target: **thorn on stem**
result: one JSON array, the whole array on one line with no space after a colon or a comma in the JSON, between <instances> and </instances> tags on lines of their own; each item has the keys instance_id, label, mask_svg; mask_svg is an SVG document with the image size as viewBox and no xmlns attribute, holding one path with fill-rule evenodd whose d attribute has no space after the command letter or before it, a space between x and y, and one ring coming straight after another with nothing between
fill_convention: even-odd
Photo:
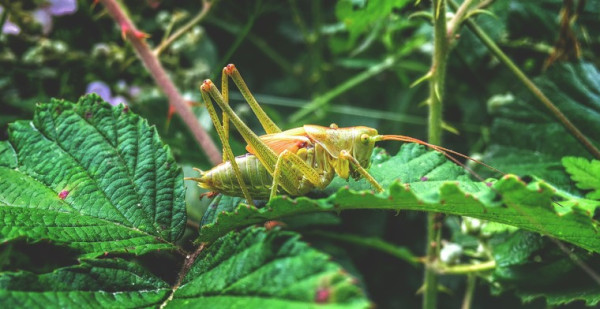
<instances>
[{"instance_id":1,"label":"thorn on stem","mask_svg":"<svg viewBox=\"0 0 600 309\"><path fill-rule=\"evenodd\" d=\"M150 37L150 35L141 31L134 29L127 24L127 23L122 22L120 23L122 39L126 40L128 34L138 39L145 39Z\"/></svg>"}]
</instances>

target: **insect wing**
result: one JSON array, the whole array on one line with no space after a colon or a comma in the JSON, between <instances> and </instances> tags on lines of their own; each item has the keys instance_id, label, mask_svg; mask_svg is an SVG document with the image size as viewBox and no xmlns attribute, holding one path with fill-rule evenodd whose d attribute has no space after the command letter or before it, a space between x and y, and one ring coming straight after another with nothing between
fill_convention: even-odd
<instances>
[{"instance_id":1,"label":"insect wing","mask_svg":"<svg viewBox=\"0 0 600 309\"><path fill-rule=\"evenodd\" d=\"M279 154L286 150L296 154L300 148L304 148L311 144L310 139L306 135L303 128L296 128L279 133L271 134L264 135L259 137L263 143L273 150L277 154ZM255 154L255 150L251 145L247 145L246 149L250 154Z\"/></svg>"}]
</instances>

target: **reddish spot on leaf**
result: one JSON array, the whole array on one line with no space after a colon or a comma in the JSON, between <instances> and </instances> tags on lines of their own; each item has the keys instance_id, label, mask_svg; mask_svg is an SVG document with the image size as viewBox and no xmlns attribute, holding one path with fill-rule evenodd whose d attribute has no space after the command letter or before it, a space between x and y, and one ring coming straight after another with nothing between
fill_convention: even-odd
<instances>
[{"instance_id":1,"label":"reddish spot on leaf","mask_svg":"<svg viewBox=\"0 0 600 309\"><path fill-rule=\"evenodd\" d=\"M327 303L329 299L331 293L329 289L327 288L319 288L316 292L315 298L315 302L318 303Z\"/></svg>"},{"instance_id":2,"label":"reddish spot on leaf","mask_svg":"<svg viewBox=\"0 0 600 309\"><path fill-rule=\"evenodd\" d=\"M58 197L62 200L63 200L68 196L69 192L68 190L62 190L58 195Z\"/></svg>"},{"instance_id":3,"label":"reddish spot on leaf","mask_svg":"<svg viewBox=\"0 0 600 309\"><path fill-rule=\"evenodd\" d=\"M85 113L85 118L88 119L92 118L93 115L91 111L90 113L89 111Z\"/></svg>"},{"instance_id":4,"label":"reddish spot on leaf","mask_svg":"<svg viewBox=\"0 0 600 309\"><path fill-rule=\"evenodd\" d=\"M264 224L264 226L267 230L271 230L276 227L278 226L282 227L286 226L284 225L286 224L280 221L272 220L268 221L267 220Z\"/></svg>"},{"instance_id":5,"label":"reddish spot on leaf","mask_svg":"<svg viewBox=\"0 0 600 309\"><path fill-rule=\"evenodd\" d=\"M420 180L422 181L426 181L429 179L427 177L423 176L423 178L422 176Z\"/></svg>"}]
</instances>

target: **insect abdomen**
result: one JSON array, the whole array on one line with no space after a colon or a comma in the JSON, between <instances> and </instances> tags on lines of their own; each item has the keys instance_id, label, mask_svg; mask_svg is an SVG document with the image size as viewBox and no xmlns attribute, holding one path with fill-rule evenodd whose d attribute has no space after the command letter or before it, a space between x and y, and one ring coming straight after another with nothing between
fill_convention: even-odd
<instances>
[{"instance_id":1,"label":"insect abdomen","mask_svg":"<svg viewBox=\"0 0 600 309\"><path fill-rule=\"evenodd\" d=\"M260 199L268 198L272 182L272 178L255 155L247 154L235 158L236 162L240 169L241 174L245 184L248 188L249 193L253 198ZM228 161L216 166L210 170L204 172L198 181L200 187L216 192L222 193L226 195L235 196L242 196L242 191L239 185L233 169L230 162Z\"/></svg>"}]
</instances>

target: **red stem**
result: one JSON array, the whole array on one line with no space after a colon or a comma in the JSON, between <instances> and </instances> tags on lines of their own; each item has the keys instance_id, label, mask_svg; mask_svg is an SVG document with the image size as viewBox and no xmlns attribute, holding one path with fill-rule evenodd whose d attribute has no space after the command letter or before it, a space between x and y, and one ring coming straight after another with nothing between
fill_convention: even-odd
<instances>
[{"instance_id":1,"label":"red stem","mask_svg":"<svg viewBox=\"0 0 600 309\"><path fill-rule=\"evenodd\" d=\"M134 48L138 56L157 84L167 96L170 105L174 107L176 111L190 130L196 140L213 164L217 164L221 162L221 156L220 152L210 137L206 132L199 124L189 105L187 104L165 71L158 59L147 44L145 39L146 35L138 30L118 3L114 0L100 0L109 13L121 28L123 34L130 42Z\"/></svg>"}]
</instances>

